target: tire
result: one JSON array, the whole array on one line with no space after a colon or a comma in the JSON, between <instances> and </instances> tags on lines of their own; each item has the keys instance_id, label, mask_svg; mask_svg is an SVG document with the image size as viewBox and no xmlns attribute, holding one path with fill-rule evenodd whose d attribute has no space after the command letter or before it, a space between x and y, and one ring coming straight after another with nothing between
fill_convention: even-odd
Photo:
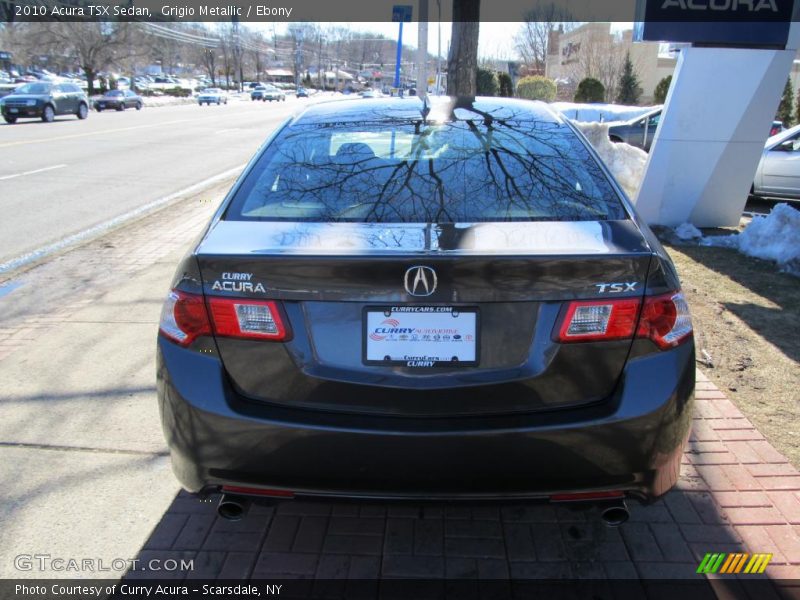
<instances>
[{"instance_id":1,"label":"tire","mask_svg":"<svg viewBox=\"0 0 800 600\"><path fill-rule=\"evenodd\" d=\"M143 106L141 102L142 101L138 101L135 108L136 108L137 111L140 111L143 107Z\"/></svg>"},{"instance_id":2,"label":"tire","mask_svg":"<svg viewBox=\"0 0 800 600\"><path fill-rule=\"evenodd\" d=\"M623 141L622 139L616 136L609 136L609 140L613 143L622 143Z\"/></svg>"},{"instance_id":3,"label":"tire","mask_svg":"<svg viewBox=\"0 0 800 600\"><path fill-rule=\"evenodd\" d=\"M41 118L43 122L49 123L53 122L55 117L55 113L54 108L50 105L46 105L43 109Z\"/></svg>"},{"instance_id":4,"label":"tire","mask_svg":"<svg viewBox=\"0 0 800 600\"><path fill-rule=\"evenodd\" d=\"M89 113L88 105L82 102L80 102L76 115L79 120L83 120L87 118Z\"/></svg>"},{"instance_id":5,"label":"tire","mask_svg":"<svg viewBox=\"0 0 800 600\"><path fill-rule=\"evenodd\" d=\"M95 109L98 113L102 112L103 109L98 106L96 106Z\"/></svg>"},{"instance_id":6,"label":"tire","mask_svg":"<svg viewBox=\"0 0 800 600\"><path fill-rule=\"evenodd\" d=\"M218 99L216 103L218 105L216 106L220 106L221 105L221 101L219 100Z\"/></svg>"},{"instance_id":7,"label":"tire","mask_svg":"<svg viewBox=\"0 0 800 600\"><path fill-rule=\"evenodd\" d=\"M117 106L116 110L119 112L124 111L126 107L125 106L124 102L122 102Z\"/></svg>"},{"instance_id":8,"label":"tire","mask_svg":"<svg viewBox=\"0 0 800 600\"><path fill-rule=\"evenodd\" d=\"M4 115L4 119L8 124L12 124L16 123L17 119L17 117L8 115Z\"/></svg>"}]
</instances>

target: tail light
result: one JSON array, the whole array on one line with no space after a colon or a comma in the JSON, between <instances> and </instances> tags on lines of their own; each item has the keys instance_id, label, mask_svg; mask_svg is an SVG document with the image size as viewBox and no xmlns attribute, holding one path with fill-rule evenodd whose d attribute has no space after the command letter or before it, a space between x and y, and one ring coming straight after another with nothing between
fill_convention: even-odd
<instances>
[{"instance_id":1,"label":"tail light","mask_svg":"<svg viewBox=\"0 0 800 600\"><path fill-rule=\"evenodd\" d=\"M557 340L561 342L568 342L623 339L632 338L635 331L640 307L640 299L623 299L612 301L577 301L570 303L561 325Z\"/></svg>"},{"instance_id":2,"label":"tail light","mask_svg":"<svg viewBox=\"0 0 800 600\"><path fill-rule=\"evenodd\" d=\"M645 338L652 340L660 349L675 347L692 334L692 327L688 306L682 293L674 292L668 294L643 298L594 301L573 301L569 305L555 337L556 341L563 343L622 339Z\"/></svg>"},{"instance_id":3,"label":"tail light","mask_svg":"<svg viewBox=\"0 0 800 600\"><path fill-rule=\"evenodd\" d=\"M273 301L263 301L240 298L216 297L208 297L207 301L200 295L173 290L168 296L163 307L160 322L160 333L182 346L187 346L200 336L213 334L218 336L248 339L259 339L277 341L284 341L288 339L288 331L278 305Z\"/></svg>"},{"instance_id":4,"label":"tail light","mask_svg":"<svg viewBox=\"0 0 800 600\"><path fill-rule=\"evenodd\" d=\"M211 334L211 328L205 304L202 295L190 294L176 290L169 293L162 309L159 329L162 334L182 346L188 346L199 336Z\"/></svg>"},{"instance_id":5,"label":"tail light","mask_svg":"<svg viewBox=\"0 0 800 600\"><path fill-rule=\"evenodd\" d=\"M239 298L217 297L209 297L208 302L212 318L215 335L226 337L280 341L287 340L287 330L277 304L273 301L259 301Z\"/></svg>"},{"instance_id":6,"label":"tail light","mask_svg":"<svg viewBox=\"0 0 800 600\"><path fill-rule=\"evenodd\" d=\"M664 349L676 346L692 334L692 324L687 302L681 292L677 292L658 296L645 297L644 305L637 332L637 337L648 338Z\"/></svg>"}]
</instances>

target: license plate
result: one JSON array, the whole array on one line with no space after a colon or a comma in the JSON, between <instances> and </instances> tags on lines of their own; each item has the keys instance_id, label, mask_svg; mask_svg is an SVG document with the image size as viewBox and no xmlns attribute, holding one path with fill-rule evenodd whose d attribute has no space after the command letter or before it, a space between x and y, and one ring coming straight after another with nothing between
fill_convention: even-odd
<instances>
[{"instance_id":1,"label":"license plate","mask_svg":"<svg viewBox=\"0 0 800 600\"><path fill-rule=\"evenodd\" d=\"M10 113L17 113L20 111L16 108L9 108L8 111Z\"/></svg>"},{"instance_id":2,"label":"license plate","mask_svg":"<svg viewBox=\"0 0 800 600\"><path fill-rule=\"evenodd\" d=\"M396 306L392 307L370 307L365 309L363 321L363 359L365 364L378 365L395 365L418 368L477 366L479 353L479 313L477 308L438 306Z\"/></svg>"}]
</instances>

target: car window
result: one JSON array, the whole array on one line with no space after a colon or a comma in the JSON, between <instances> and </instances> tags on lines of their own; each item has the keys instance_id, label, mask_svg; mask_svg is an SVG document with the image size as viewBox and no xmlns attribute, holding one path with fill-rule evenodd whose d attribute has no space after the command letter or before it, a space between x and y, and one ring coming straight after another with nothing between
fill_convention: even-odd
<instances>
[{"instance_id":1,"label":"car window","mask_svg":"<svg viewBox=\"0 0 800 600\"><path fill-rule=\"evenodd\" d=\"M796 152L800 151L800 131L784 140L776 146L772 148L772 151L787 152Z\"/></svg>"},{"instance_id":2,"label":"car window","mask_svg":"<svg viewBox=\"0 0 800 600\"><path fill-rule=\"evenodd\" d=\"M650 116L648 120L648 127L657 127L660 121L660 119L661 113L657 113L657 114Z\"/></svg>"},{"instance_id":3,"label":"car window","mask_svg":"<svg viewBox=\"0 0 800 600\"><path fill-rule=\"evenodd\" d=\"M606 220L627 218L621 202L601 168L577 136L564 124L543 122L507 121L487 125L484 121L459 121L440 123L370 123L339 125L298 125L285 129L263 153L232 201L225 218L235 220L253 220L453 223L462 222L556 220Z\"/></svg>"}]
</instances>

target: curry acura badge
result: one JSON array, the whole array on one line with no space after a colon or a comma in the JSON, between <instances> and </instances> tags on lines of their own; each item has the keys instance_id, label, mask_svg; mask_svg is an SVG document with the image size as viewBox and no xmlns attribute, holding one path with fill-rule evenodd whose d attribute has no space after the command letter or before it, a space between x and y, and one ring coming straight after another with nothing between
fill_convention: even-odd
<instances>
[{"instance_id":1,"label":"curry acura badge","mask_svg":"<svg viewBox=\"0 0 800 600\"><path fill-rule=\"evenodd\" d=\"M405 288L408 293L413 296L423 297L432 295L436 289L438 280L435 272L432 268L425 266L414 266L407 269L405 274L404 283Z\"/></svg>"}]
</instances>

